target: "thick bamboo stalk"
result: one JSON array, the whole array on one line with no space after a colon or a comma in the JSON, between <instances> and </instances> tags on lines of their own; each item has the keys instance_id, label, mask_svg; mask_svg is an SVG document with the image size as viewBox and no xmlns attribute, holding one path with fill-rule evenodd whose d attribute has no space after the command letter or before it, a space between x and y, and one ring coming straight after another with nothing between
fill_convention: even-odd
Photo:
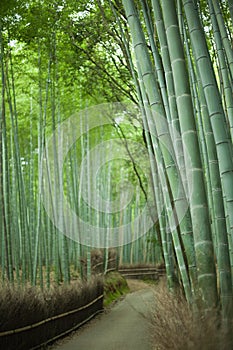
<instances>
[{"instance_id":1,"label":"thick bamboo stalk","mask_svg":"<svg viewBox=\"0 0 233 350\"><path fill-rule=\"evenodd\" d=\"M175 218L175 214L172 207L171 203L172 201L169 192L168 185L165 173L165 166L169 166L168 163L165 165L164 160L160 146L157 140L157 134L155 128L152 129L150 125L149 130L153 130L153 133L149 134L151 135L153 151L157 163L157 167L162 165L164 169L159 171L158 181L161 182L162 190L162 196L164 205L166 212L166 224L167 224L164 228L164 232L166 236L167 247L168 257L170 261L167 266L172 266L171 261L171 257L172 251L171 242L173 242L174 247L178 263L178 267L180 272L185 293L187 300L192 304L192 292L190 282L186 265L178 232L176 227L174 227ZM140 67L138 63L138 69L143 102L147 120L152 120L152 112L145 92L146 90L143 83L143 79ZM174 285L174 277L172 274L172 281ZM155 193L156 196L160 194Z\"/></svg>"},{"instance_id":2,"label":"thick bamboo stalk","mask_svg":"<svg viewBox=\"0 0 233 350\"><path fill-rule=\"evenodd\" d=\"M220 33L222 42L226 56L228 64L229 69L231 73L231 82L232 84L233 76L233 55L232 46L229 38L227 32L223 18L222 12L219 4L219 0L214 0L216 1L212 1L211 4L214 10Z\"/></svg>"},{"instance_id":3,"label":"thick bamboo stalk","mask_svg":"<svg viewBox=\"0 0 233 350\"><path fill-rule=\"evenodd\" d=\"M165 116L164 110L158 93L158 89L153 70L147 49L144 36L141 27L133 1L127 2L123 1L129 24L131 31L135 53L138 61L148 97L150 106L153 112L153 118L148 121L150 133L158 136L163 153L166 170L171 185L170 187L173 192L173 199L176 206L178 221L185 226L186 230L181 231L191 238L190 230L186 229L190 226L189 212L188 210L182 220L179 216L184 213L184 208L186 200L185 196L184 189L180 188L179 195L176 191L176 185L179 178L174 160L174 155L172 157L174 150L169 152L166 151L163 145L163 140L168 141L170 150L173 149L168 128L165 122L157 121L156 120L158 116ZM191 245L187 245L186 249L186 253L191 271L195 269L195 264L194 262L195 258L192 254L192 249ZM191 273L194 284L195 277L195 273ZM155 124L157 129L155 131Z\"/></svg>"},{"instance_id":4,"label":"thick bamboo stalk","mask_svg":"<svg viewBox=\"0 0 233 350\"><path fill-rule=\"evenodd\" d=\"M223 98L225 102L226 108L226 116L228 120L230 126L230 130L231 140L233 143L233 96L232 91L233 93L231 81L233 79L228 76L232 74L229 71L229 67L227 64L226 57L224 51L225 51L223 45L219 29L219 26L216 17L212 2L208 0L208 4L210 12L211 20L213 28L214 35L216 46L218 58L220 73L221 74L220 79L222 80L223 88Z\"/></svg>"},{"instance_id":5,"label":"thick bamboo stalk","mask_svg":"<svg viewBox=\"0 0 233 350\"><path fill-rule=\"evenodd\" d=\"M229 9L232 22L233 25L233 0L229 0L227 1L228 3Z\"/></svg>"},{"instance_id":6,"label":"thick bamboo stalk","mask_svg":"<svg viewBox=\"0 0 233 350\"><path fill-rule=\"evenodd\" d=\"M190 171L193 181L192 186L189 190L190 200L190 205L194 237L198 278L198 282L204 307L211 308L217 304L217 289L213 250L213 246L210 231L210 225L202 166L196 129L191 96L187 69L184 56L183 46L181 40L176 10L175 1L170 1L164 0L162 3L163 18L166 31L167 39L171 62L179 117L183 143L187 148L189 156L191 160ZM186 168L188 167L187 160L187 155L185 155Z\"/></svg>"},{"instance_id":7,"label":"thick bamboo stalk","mask_svg":"<svg viewBox=\"0 0 233 350\"><path fill-rule=\"evenodd\" d=\"M192 1L183 0L184 7L191 40L192 47L200 77L201 82L205 97L214 137L216 147L223 193L226 203L226 216L229 216L229 224L232 237L233 225L233 188L231 184L233 183L233 171L232 150L232 146L229 144L228 133L226 128L224 111L222 107L222 103L215 77L204 35L198 14L194 6ZM230 239L229 244L232 252L232 239Z\"/></svg>"}]
</instances>

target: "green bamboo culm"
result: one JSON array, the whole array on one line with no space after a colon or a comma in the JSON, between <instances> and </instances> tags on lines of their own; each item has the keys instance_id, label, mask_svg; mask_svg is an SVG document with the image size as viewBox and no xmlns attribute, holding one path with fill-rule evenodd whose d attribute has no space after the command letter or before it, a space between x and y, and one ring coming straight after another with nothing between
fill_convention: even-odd
<instances>
[{"instance_id":1,"label":"green bamboo culm","mask_svg":"<svg viewBox=\"0 0 233 350\"><path fill-rule=\"evenodd\" d=\"M6 150L6 140L4 136L5 134L4 130L6 125L5 124L5 95L6 91L5 82L4 59L4 48L2 30L2 21L0 18L0 53L1 75L1 104L0 127L0 197L1 219L2 235L1 239L2 243L2 267L3 271L2 276L3 281L5 280L5 276L9 280L11 279L11 275L9 259L9 238L7 220L8 215L7 215L5 202L4 179L3 169L4 165L4 147ZM6 270L6 276L5 275Z\"/></svg>"},{"instance_id":2,"label":"green bamboo culm","mask_svg":"<svg viewBox=\"0 0 233 350\"><path fill-rule=\"evenodd\" d=\"M197 11L193 5L192 1L183 1L186 16L188 25L193 53L196 60L201 82L205 97L214 137L217 153L221 182L226 205L225 206L226 211L225 216L228 217L230 229L230 237L232 237L233 224L233 186L232 188L233 176L232 145L229 142L229 135L225 121L225 114L222 105L221 97L218 88L205 39ZM229 245L232 252L232 238L229 241Z\"/></svg>"},{"instance_id":3,"label":"green bamboo culm","mask_svg":"<svg viewBox=\"0 0 233 350\"><path fill-rule=\"evenodd\" d=\"M214 11L218 25L222 43L224 48L224 50L228 64L228 67L230 71L231 75L231 84L233 80L233 59L232 42L231 44L230 39L228 36L226 27L224 21L222 12L220 7L219 0L215 0L217 1L211 1L210 4Z\"/></svg>"},{"instance_id":4,"label":"green bamboo culm","mask_svg":"<svg viewBox=\"0 0 233 350\"><path fill-rule=\"evenodd\" d=\"M161 3L162 7L163 17L166 33L174 80L175 91L181 131L183 143L186 148L191 161L191 165L190 174L192 178L192 188L189 189L190 201L190 205L192 221L198 276L198 284L201 294L203 303L207 308L211 308L217 305L217 289L215 268L213 256L213 247L211 239L209 217L202 166L196 129L191 96L190 91L190 84L188 78L188 74L184 54L183 45L181 41L175 1L165 1ZM187 169L187 159L185 159Z\"/></svg>"},{"instance_id":5,"label":"green bamboo culm","mask_svg":"<svg viewBox=\"0 0 233 350\"><path fill-rule=\"evenodd\" d=\"M223 315L230 314L232 293L229 263L229 258L232 253L232 204L233 200L232 185L232 149L228 124L232 124L231 109L232 104L231 89L231 52L229 52L229 44L218 2L214 2L212 12L215 11L215 35L222 72L224 94L221 98L212 63L210 59L204 31L201 24L197 5L192 1L179 1L179 20L177 13L178 9L176 1L152 1L156 28L154 36L161 48L162 63L166 70L165 81L159 78L161 63L157 56L152 30L153 24L150 12L150 7L147 2L141 2L145 23L144 30L140 25L141 19L137 13L134 1L122 1L126 14L132 38L138 69L140 69L150 107L170 119L182 133L182 143L187 151L185 163L188 178L193 180L189 183L187 192L189 197L198 280L195 291L200 290L202 306L206 309L211 309L219 303L217 287L216 269L220 283L220 297ZM158 94L157 76L160 87L164 88L164 82L169 87L167 99L165 90L161 90L164 97L162 102ZM147 44L143 35L143 30L147 31L153 55L149 57ZM222 107L222 97L226 101L227 118ZM149 119L149 131L153 130L153 120ZM187 49L185 53L183 41L186 35ZM155 75L151 57L154 58L155 70L159 69ZM159 129L158 136L163 132L161 125L155 127ZM193 71L192 82L190 81L189 68ZM217 262L215 266L214 244ZM220 31L217 37L217 25ZM165 157L165 165L169 159ZM186 54L190 63L185 59ZM196 115L196 106L198 111Z\"/></svg>"},{"instance_id":6,"label":"green bamboo culm","mask_svg":"<svg viewBox=\"0 0 233 350\"><path fill-rule=\"evenodd\" d=\"M229 0L227 1L228 3L229 9L232 23L233 25L233 0Z\"/></svg>"},{"instance_id":7,"label":"green bamboo culm","mask_svg":"<svg viewBox=\"0 0 233 350\"><path fill-rule=\"evenodd\" d=\"M218 62L221 73L221 77L223 88L224 95L223 97L225 101L224 102L226 114L226 117L228 120L230 128L231 141L233 142L233 103L232 76L229 70L229 67L227 63L227 57L226 57L223 43L217 20L212 1L208 0L209 11L212 24L216 46L217 52ZM226 30L225 33L226 35Z\"/></svg>"},{"instance_id":8,"label":"green bamboo culm","mask_svg":"<svg viewBox=\"0 0 233 350\"><path fill-rule=\"evenodd\" d=\"M184 152L181 135L180 134L180 122L178 116L173 74L172 71L170 57L168 47L167 40L161 8L159 2L155 0L152 0L152 6L155 23L155 36L161 49L161 54L165 76L170 112L166 117L170 126L171 137L174 145L174 149L176 157L176 160L180 173L186 197L188 195L187 177L184 160ZM193 237L193 232L190 212L187 212L185 220L181 220L180 225L180 229L184 246L188 261L189 272L193 290L197 287L196 278L196 264Z\"/></svg>"},{"instance_id":9,"label":"green bamboo culm","mask_svg":"<svg viewBox=\"0 0 233 350\"><path fill-rule=\"evenodd\" d=\"M170 187L174 194L174 199L175 203L180 203L177 207L180 212L177 216L182 212L183 206L185 203L185 196L184 189L179 192L180 198L177 197L176 188L176 184L179 177L174 160L170 152L167 152L163 146L163 139L169 140L171 146L171 140L167 125L164 119L162 118L157 119L161 122L156 123L157 115L165 117L165 112L158 92L158 88L147 48L145 40L135 6L133 1L123 1L123 3L128 20L131 31L134 49L137 60L140 66L139 68L144 82L146 91L148 95L149 103L152 112L151 114L151 118L148 122L150 132L152 136L157 134L160 141L160 146L163 153L166 171L171 185ZM188 259L190 268L195 267L195 259L192 250L192 246L186 246L186 256ZM187 211L182 220L182 224L185 232L190 236L190 231L188 228L190 224L189 211ZM191 273L193 285L195 285L195 273ZM187 289L187 295L191 296L192 293ZM184 267L180 266L181 272L185 271ZM183 254L182 249L179 253ZM175 229L171 226L171 230Z\"/></svg>"}]
</instances>

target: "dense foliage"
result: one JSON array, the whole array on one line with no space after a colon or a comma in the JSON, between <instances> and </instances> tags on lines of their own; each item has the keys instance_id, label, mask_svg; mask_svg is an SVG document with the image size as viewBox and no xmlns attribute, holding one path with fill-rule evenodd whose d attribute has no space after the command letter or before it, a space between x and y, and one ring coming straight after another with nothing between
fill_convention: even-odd
<instances>
[{"instance_id":1,"label":"dense foliage","mask_svg":"<svg viewBox=\"0 0 233 350\"><path fill-rule=\"evenodd\" d=\"M232 317L233 245L232 233L233 223L233 153L232 149L233 131L233 74L232 33L233 1L203 0L166 0L78 1L2 1L0 17L1 112L0 119L0 149L1 269L2 279L25 284L28 280L35 285L39 279L42 289L45 281L49 288L52 275L57 283L70 280L73 269L83 275L80 260L84 255L87 262L87 276L91 273L91 246L104 242L106 262L111 240L111 227L118 228L120 261L124 263L135 261L152 262L161 260L161 250L166 267L168 283L171 288L180 283L190 304L208 309L219 307L225 320ZM81 216L84 222L96 227L96 234L93 240L84 238L89 234L65 216L67 207L65 197L74 213ZM82 135L64 157L64 170L61 166L62 151L70 141L66 134L71 134ZM73 240L58 232L68 228L76 230L77 239ZM143 231L151 220L150 230L140 238L134 232ZM77 122L72 124L70 116L83 109L78 115ZM141 219L144 207L148 208L149 214ZM52 215L60 223L57 227L53 224ZM43 206L52 208L49 217ZM48 180L43 177L47 170Z\"/></svg>"},{"instance_id":2,"label":"dense foliage","mask_svg":"<svg viewBox=\"0 0 233 350\"><path fill-rule=\"evenodd\" d=\"M52 283L68 282L78 274L82 277L87 273L83 269L82 260L87 258L88 276L91 272L91 250L94 243L82 241L81 237L85 232L75 229L79 237L73 240L60 233L49 218L42 203L43 187L43 162L47 140L63 121L81 110L104 102L133 101L137 99L130 71L129 63L120 29L111 8L99 2L62 1L10 1L1 2L0 27L1 101L0 130L0 167L1 250L0 252L2 281L8 280L24 285L29 281L34 285L38 283L44 288ZM142 170L134 161L136 156L138 164L145 155L145 150L138 156L135 143L143 144L141 128L133 126L129 121L121 127L110 119L107 125L87 131L84 126L82 135L68 153L63 168L56 168L54 181L63 183L61 186L72 209L81 216L84 221L96 225L101 227L116 226L121 222L130 223L130 218L145 202L145 194L146 180ZM121 143L126 138L133 141L130 150L127 142L119 148L127 149L128 155L121 159L117 156L110 165L105 154L101 155L107 159L100 168L97 179L99 191L107 202L119 200L119 181L124 185L129 179L134 187L142 186L139 195L134 194L128 210L122 215L119 211L114 214L103 213L89 206L85 201L82 191L87 191L87 198L94 197L95 184L89 186L91 169L87 166L83 181L81 172L82 160L100 143L105 143L111 140ZM121 247L119 252L121 261L155 261L154 245L160 251L153 228L145 237L126 247ZM56 207L62 210L62 199L56 198ZM75 125L80 132L81 124ZM108 244L105 255L107 262ZM127 235L131 236L131 228Z\"/></svg>"}]
</instances>

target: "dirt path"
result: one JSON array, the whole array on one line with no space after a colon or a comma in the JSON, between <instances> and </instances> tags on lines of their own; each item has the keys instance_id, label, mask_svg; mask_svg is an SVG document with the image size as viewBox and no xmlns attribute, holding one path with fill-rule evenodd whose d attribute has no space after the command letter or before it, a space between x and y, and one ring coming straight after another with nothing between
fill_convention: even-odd
<instances>
[{"instance_id":1,"label":"dirt path","mask_svg":"<svg viewBox=\"0 0 233 350\"><path fill-rule=\"evenodd\" d=\"M141 280L137 279L127 279L127 283L129 287L131 293L132 292L139 291L139 290L151 288L153 286Z\"/></svg>"},{"instance_id":2,"label":"dirt path","mask_svg":"<svg viewBox=\"0 0 233 350\"><path fill-rule=\"evenodd\" d=\"M153 289L141 281L134 281L130 280L128 284L132 292L126 296L123 300L119 301L109 310L95 319L86 326L82 328L71 337L65 339L61 342L53 346L52 350L108 350L151 350L150 342L149 325L148 315L151 308L151 303L153 303Z\"/></svg>"}]
</instances>

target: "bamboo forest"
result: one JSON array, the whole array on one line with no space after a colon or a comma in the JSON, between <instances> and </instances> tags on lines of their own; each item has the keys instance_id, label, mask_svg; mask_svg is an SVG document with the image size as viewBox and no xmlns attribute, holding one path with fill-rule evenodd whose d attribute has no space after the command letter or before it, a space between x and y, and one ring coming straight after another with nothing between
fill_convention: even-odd
<instances>
[{"instance_id":1,"label":"bamboo forest","mask_svg":"<svg viewBox=\"0 0 233 350\"><path fill-rule=\"evenodd\" d=\"M233 319L233 39L233 0L39 0L0 0L0 67L1 71L0 114L0 303L0 349L36 349L72 329L103 309L109 277L114 275L127 288L123 272L137 267L146 274L153 270L160 276L153 289L163 280L169 297L174 298L173 307L180 295L194 324L214 316L215 333L223 332L217 349L232 349ZM215 349L211 347L197 345L190 335L187 345L159 345L152 341L152 349ZM161 332L172 338L172 330L161 320ZM93 307L85 316L74 313L85 305ZM48 327L52 318L58 320L55 326ZM67 319L66 327L62 321L63 315ZM68 321L68 314L74 318Z\"/></svg>"}]
</instances>

